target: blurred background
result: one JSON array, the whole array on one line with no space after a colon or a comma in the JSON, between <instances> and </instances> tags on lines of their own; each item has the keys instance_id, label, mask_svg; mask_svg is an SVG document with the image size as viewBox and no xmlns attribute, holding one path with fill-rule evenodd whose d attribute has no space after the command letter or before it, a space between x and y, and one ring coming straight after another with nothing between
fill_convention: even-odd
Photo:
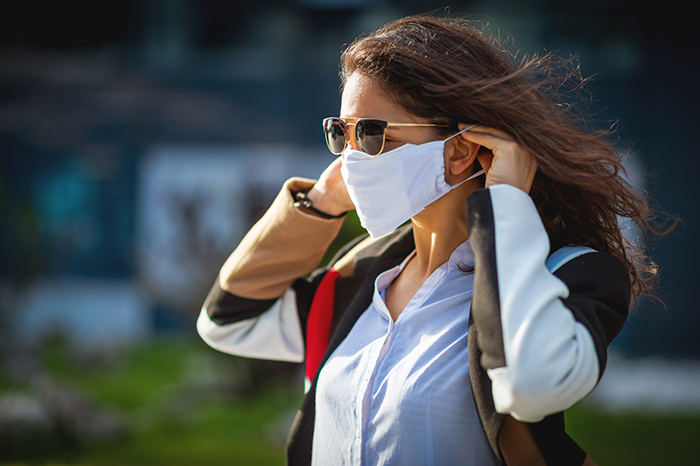
<instances>
[{"instance_id":1,"label":"blurred background","mask_svg":"<svg viewBox=\"0 0 700 466\"><path fill-rule=\"evenodd\" d=\"M669 2L652 5L618 0L567 3L549 0L422 1L418 0L301 0L248 2L217 0L104 0L100 2L25 1L4 3L0 17L0 462L16 464L283 464L283 442L303 389L298 365L253 361L219 354L203 345L194 332L195 318L222 262L290 176L317 177L331 160L321 134L321 118L338 114L340 101L338 71L339 54L352 40L404 15L434 11L478 19L498 28L523 54L543 50L579 55L583 76L594 75L589 105L601 127L616 126L620 150L630 153L629 171L663 211L681 220L671 235L649 243L650 253L662 268L659 294L666 306L642 299L614 344L609 370L594 394L566 415L570 432L600 464L694 464L687 447L700 431L700 314L693 290L697 280L700 184L700 150L695 142L699 122L698 54L689 4ZM361 233L356 218L348 218L339 242Z\"/></svg>"}]
</instances>

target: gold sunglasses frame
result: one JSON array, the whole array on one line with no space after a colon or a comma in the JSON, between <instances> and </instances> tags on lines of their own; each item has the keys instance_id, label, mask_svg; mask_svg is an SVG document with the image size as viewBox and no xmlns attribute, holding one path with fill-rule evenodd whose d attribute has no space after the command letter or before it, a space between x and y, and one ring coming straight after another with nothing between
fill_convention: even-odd
<instances>
[{"instance_id":1,"label":"gold sunglasses frame","mask_svg":"<svg viewBox=\"0 0 700 466\"><path fill-rule=\"evenodd\" d=\"M351 125L355 126L355 140L361 150L371 156L375 156L381 154L384 148L386 137L386 128L391 126L400 127L450 127L451 125L436 124L408 123L403 123L389 122L384 120L373 118L356 118L342 119L338 117L328 117L323 119L323 123L324 135L329 151L335 155L340 155L342 151L336 153L331 149L329 140L328 131L326 131L328 121L335 120L342 122L345 127L345 142L344 149L348 143L349 133L347 127ZM375 154L370 154L360 147L359 139L357 135L357 123L362 121L378 121L386 123L383 129L382 136L382 144L379 151Z\"/></svg>"}]
</instances>

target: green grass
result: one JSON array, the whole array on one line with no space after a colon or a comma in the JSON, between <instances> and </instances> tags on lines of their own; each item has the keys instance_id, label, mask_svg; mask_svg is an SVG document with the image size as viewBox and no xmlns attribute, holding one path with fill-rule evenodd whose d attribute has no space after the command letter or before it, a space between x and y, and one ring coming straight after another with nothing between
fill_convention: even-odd
<instances>
[{"instance_id":1,"label":"green grass","mask_svg":"<svg viewBox=\"0 0 700 466\"><path fill-rule=\"evenodd\" d=\"M48 371L57 379L79 388L91 398L115 412L125 423L129 433L124 437L108 444L83 446L48 444L13 459L13 465L48 464L57 466L184 465L284 465L283 445L287 427L301 399L301 381L289 379L296 368L246 360L221 354L207 347L199 339L157 339L131 349L117 358L88 363L77 358L61 342L51 342L43 348L42 359ZM615 415L601 411L586 403L567 411L567 430L600 466L683 465L699 464L691 447L700 432L700 416L646 416L633 414ZM9 389L5 380L0 388ZM280 372L287 375L271 375Z\"/></svg>"},{"instance_id":2,"label":"green grass","mask_svg":"<svg viewBox=\"0 0 700 466\"><path fill-rule=\"evenodd\" d=\"M100 445L47 445L39 451L26 451L23 456L14 455L12 464L93 465L241 465L284 465L284 443L287 428L302 396L301 382L270 374L265 363L236 358L218 353L195 340L181 339L161 339L133 348L121 357L107 363L76 363L68 348L59 342L50 342L42 349L42 358L49 373L63 383L76 387L123 420L129 431L126 436L116 441Z\"/></svg>"},{"instance_id":3,"label":"green grass","mask_svg":"<svg viewBox=\"0 0 700 466\"><path fill-rule=\"evenodd\" d=\"M156 420L150 428L136 432L120 443L87 451L76 464L81 465L191 465L195 464L218 465L279 465L284 463L283 445L266 440L266 424L274 421L280 409L288 409L287 399L277 394L268 394L268 396L243 403L208 403L185 416L176 419L170 418Z\"/></svg>"},{"instance_id":4,"label":"green grass","mask_svg":"<svg viewBox=\"0 0 700 466\"><path fill-rule=\"evenodd\" d=\"M567 411L566 418L567 431L600 466L612 466L667 465L680 466L700 464L694 446L700 433L700 416L697 414L685 416L679 415L672 416L632 414L613 414L599 410L587 404L581 404Z\"/></svg>"}]
</instances>

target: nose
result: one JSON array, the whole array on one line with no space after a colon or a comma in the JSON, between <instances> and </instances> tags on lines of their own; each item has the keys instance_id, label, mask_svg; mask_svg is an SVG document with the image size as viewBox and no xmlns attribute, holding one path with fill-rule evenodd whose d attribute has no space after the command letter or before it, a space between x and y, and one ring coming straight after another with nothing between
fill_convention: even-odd
<instances>
[{"instance_id":1,"label":"nose","mask_svg":"<svg viewBox=\"0 0 700 466\"><path fill-rule=\"evenodd\" d=\"M351 150L360 150L359 145L356 138L355 129L355 122L347 122L346 125L346 145L350 145Z\"/></svg>"}]
</instances>

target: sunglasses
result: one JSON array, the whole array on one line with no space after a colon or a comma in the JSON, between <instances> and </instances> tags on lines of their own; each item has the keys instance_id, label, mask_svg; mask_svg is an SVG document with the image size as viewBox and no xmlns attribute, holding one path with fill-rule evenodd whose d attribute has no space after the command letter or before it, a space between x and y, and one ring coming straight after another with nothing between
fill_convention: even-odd
<instances>
[{"instance_id":1,"label":"sunglasses","mask_svg":"<svg viewBox=\"0 0 700 466\"><path fill-rule=\"evenodd\" d=\"M362 118L358 119L353 122L348 122L336 117L331 117L323 119L323 128L327 145L329 149L333 154L338 155L342 153L346 146L348 137L347 126L354 125L355 129L355 138L360 150L372 156L380 154L384 148L385 140L385 132L387 127L449 127L450 125L412 123L394 123L376 119Z\"/></svg>"}]
</instances>

